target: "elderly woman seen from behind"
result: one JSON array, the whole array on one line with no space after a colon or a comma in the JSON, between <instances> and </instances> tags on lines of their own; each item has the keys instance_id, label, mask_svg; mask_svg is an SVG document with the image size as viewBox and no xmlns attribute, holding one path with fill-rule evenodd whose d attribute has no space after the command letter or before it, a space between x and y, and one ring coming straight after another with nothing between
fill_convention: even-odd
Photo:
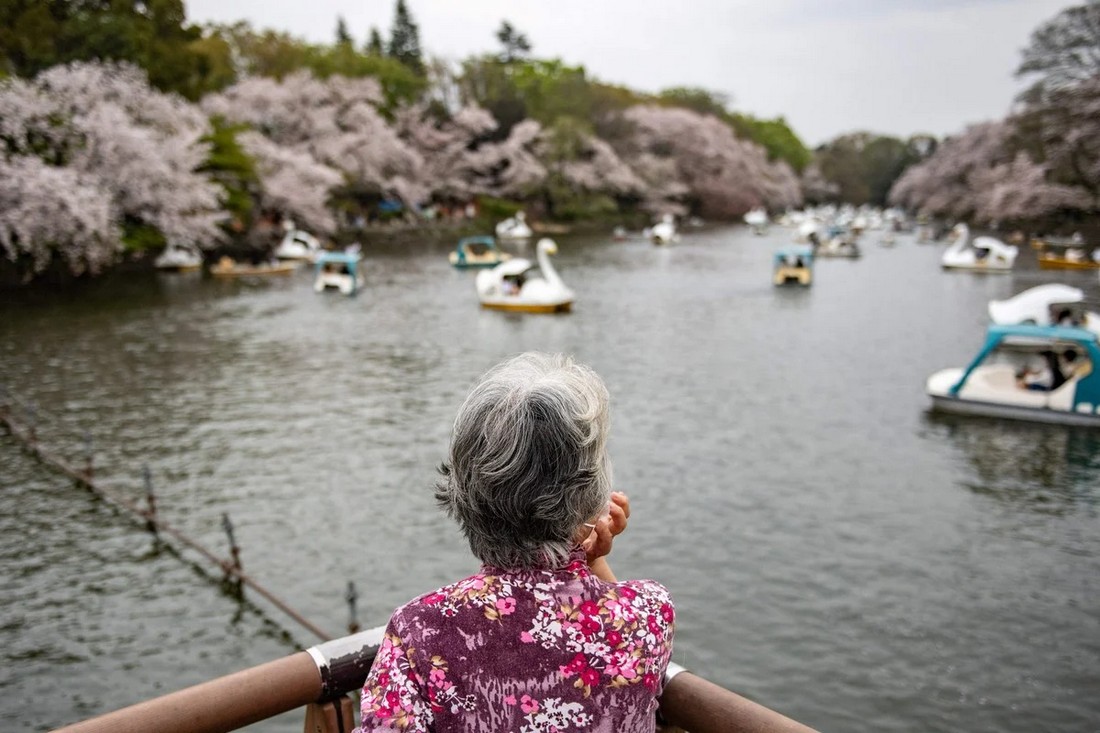
<instances>
[{"instance_id":1,"label":"elderly woman seen from behind","mask_svg":"<svg viewBox=\"0 0 1100 733\"><path fill-rule=\"evenodd\" d=\"M415 599L395 611L362 692L362 730L449 731L652 731L672 642L673 608L666 589L652 581L617 582L606 561L614 536L625 528L630 507L625 494L611 492L611 466L606 450L609 421L607 390L596 372L565 357L527 353L500 364L481 379L460 408L437 494L438 502L456 519L483 567L477 574Z\"/></svg>"}]
</instances>

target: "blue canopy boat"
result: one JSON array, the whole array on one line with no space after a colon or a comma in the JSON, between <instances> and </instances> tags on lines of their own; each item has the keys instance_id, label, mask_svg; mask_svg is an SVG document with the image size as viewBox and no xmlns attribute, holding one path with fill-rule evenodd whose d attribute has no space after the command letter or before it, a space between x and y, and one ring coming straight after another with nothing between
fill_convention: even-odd
<instances>
[{"instance_id":1,"label":"blue canopy boat","mask_svg":"<svg viewBox=\"0 0 1100 733\"><path fill-rule=\"evenodd\" d=\"M926 387L934 410L1072 425L1100 427L1100 373L1094 368L1100 361L1100 344L1096 333L1083 328L1020 324L989 326L985 343L967 367L944 369L928 377ZM1044 377L1042 381L1030 381L1037 362Z\"/></svg>"},{"instance_id":2,"label":"blue canopy boat","mask_svg":"<svg viewBox=\"0 0 1100 733\"><path fill-rule=\"evenodd\" d=\"M486 235L465 237L460 239L455 250L449 254L450 263L457 268L488 268L493 267L511 258L509 254L501 252L498 248L494 237Z\"/></svg>"},{"instance_id":3,"label":"blue canopy boat","mask_svg":"<svg viewBox=\"0 0 1100 733\"><path fill-rule=\"evenodd\" d=\"M315 259L316 276L314 284L315 291L319 293L329 288L336 289L346 295L354 295L365 283L360 263L361 259L359 254L354 252L323 252Z\"/></svg>"},{"instance_id":4,"label":"blue canopy boat","mask_svg":"<svg viewBox=\"0 0 1100 733\"><path fill-rule=\"evenodd\" d=\"M799 246L777 250L774 255L773 280L774 285L796 284L807 286L812 285L814 252L812 248L807 246Z\"/></svg>"}]
</instances>

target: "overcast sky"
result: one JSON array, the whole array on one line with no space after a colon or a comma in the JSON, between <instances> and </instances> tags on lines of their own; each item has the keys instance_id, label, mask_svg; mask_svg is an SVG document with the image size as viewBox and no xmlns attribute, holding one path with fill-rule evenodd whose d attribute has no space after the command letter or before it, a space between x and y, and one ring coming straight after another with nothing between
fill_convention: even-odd
<instances>
[{"instance_id":1,"label":"overcast sky","mask_svg":"<svg viewBox=\"0 0 1100 733\"><path fill-rule=\"evenodd\" d=\"M847 131L865 130L902 136L924 131L940 136L961 130L966 124L1004 116L1022 85L1012 75L1033 28L1072 4L1066 0L683 0L674 3L645 0L405 0L420 30L425 53L454 60L496 49L495 31L505 18L530 38L535 54L585 66L590 76L649 92L672 86L698 86L728 94L737 110L765 117L783 116L811 147ZM185 0L190 21L199 23L247 20L255 27L281 30L317 43L333 41L337 16L342 16L360 45L373 24L388 38L396 0Z\"/></svg>"}]
</instances>

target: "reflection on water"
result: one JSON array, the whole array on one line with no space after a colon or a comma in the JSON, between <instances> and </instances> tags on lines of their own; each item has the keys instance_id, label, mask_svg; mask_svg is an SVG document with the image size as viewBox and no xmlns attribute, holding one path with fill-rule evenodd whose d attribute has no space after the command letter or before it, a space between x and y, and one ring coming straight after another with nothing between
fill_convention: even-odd
<instances>
[{"instance_id":1,"label":"reflection on water","mask_svg":"<svg viewBox=\"0 0 1100 733\"><path fill-rule=\"evenodd\" d=\"M959 482L975 493L1036 511L1059 513L1094 510L1100 499L1096 473L1100 466L1100 432L1084 428L1035 424L989 418L973 418L929 412L926 416L930 430L956 447L966 458L973 470L973 476Z\"/></svg>"}]
</instances>

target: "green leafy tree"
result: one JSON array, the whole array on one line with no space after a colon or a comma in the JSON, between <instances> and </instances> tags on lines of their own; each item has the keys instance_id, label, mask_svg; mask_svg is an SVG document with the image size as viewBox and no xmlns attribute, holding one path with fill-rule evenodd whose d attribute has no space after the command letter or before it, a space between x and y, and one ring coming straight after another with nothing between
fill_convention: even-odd
<instances>
[{"instance_id":1,"label":"green leafy tree","mask_svg":"<svg viewBox=\"0 0 1100 733\"><path fill-rule=\"evenodd\" d=\"M729 122L740 137L751 140L764 147L770 160L781 160L786 162L797 172L801 173L813 158L813 154L791 128L783 117L770 120L757 118L750 115L735 113L730 115Z\"/></svg>"},{"instance_id":2,"label":"green leafy tree","mask_svg":"<svg viewBox=\"0 0 1100 733\"><path fill-rule=\"evenodd\" d=\"M419 75L423 75L424 71L418 26L412 18L404 0L397 0L395 11L394 23L392 28L388 51L389 56L404 64Z\"/></svg>"},{"instance_id":3,"label":"green leafy tree","mask_svg":"<svg viewBox=\"0 0 1100 733\"><path fill-rule=\"evenodd\" d=\"M504 20L495 35L503 47L500 57L501 61L508 63L527 57L532 49L531 45L526 35L514 28L508 21Z\"/></svg>"},{"instance_id":4,"label":"green leafy tree","mask_svg":"<svg viewBox=\"0 0 1100 733\"><path fill-rule=\"evenodd\" d=\"M254 195L259 183L254 160L241 146L237 138L238 134L246 130L248 126L230 124L218 115L211 119L212 131L202 139L211 147L206 161L199 171L206 173L226 191L224 206L231 216L226 226L237 235L246 231L252 226L252 214L255 204Z\"/></svg>"},{"instance_id":5,"label":"green leafy tree","mask_svg":"<svg viewBox=\"0 0 1100 733\"><path fill-rule=\"evenodd\" d=\"M655 100L659 105L686 108L701 114L710 114L721 119L727 119L729 115L727 107L730 100L727 95L697 87L673 87L659 92Z\"/></svg>"},{"instance_id":6,"label":"green leafy tree","mask_svg":"<svg viewBox=\"0 0 1100 733\"><path fill-rule=\"evenodd\" d=\"M202 36L201 28L187 23L183 0L5 0L0 6L0 65L10 74L32 76L51 66L81 60L109 60L128 61L143 68L154 86L165 91L175 91L193 99L217 85L204 73L211 68L209 55L193 46Z\"/></svg>"},{"instance_id":7,"label":"green leafy tree","mask_svg":"<svg viewBox=\"0 0 1100 733\"><path fill-rule=\"evenodd\" d=\"M886 205L891 187L906 169L929 155L934 149L934 140L926 136L916 136L908 141L889 136L881 136L866 132L858 132L839 137L817 149L816 162L824 178L837 186L837 197L842 203Z\"/></svg>"},{"instance_id":8,"label":"green leafy tree","mask_svg":"<svg viewBox=\"0 0 1100 733\"><path fill-rule=\"evenodd\" d=\"M493 135L492 140L507 139L512 127L528 117L527 105L514 80L509 64L504 64L496 56L472 57L462 62L462 68L457 82L465 102L475 104L487 110L499 124Z\"/></svg>"},{"instance_id":9,"label":"green leafy tree","mask_svg":"<svg viewBox=\"0 0 1100 733\"><path fill-rule=\"evenodd\" d=\"M280 79L298 70L308 67L313 50L308 44L286 33L269 30L257 31L243 20L234 24L211 26L209 33L220 38L230 47L233 57L237 59L245 75L265 76Z\"/></svg>"}]
</instances>

